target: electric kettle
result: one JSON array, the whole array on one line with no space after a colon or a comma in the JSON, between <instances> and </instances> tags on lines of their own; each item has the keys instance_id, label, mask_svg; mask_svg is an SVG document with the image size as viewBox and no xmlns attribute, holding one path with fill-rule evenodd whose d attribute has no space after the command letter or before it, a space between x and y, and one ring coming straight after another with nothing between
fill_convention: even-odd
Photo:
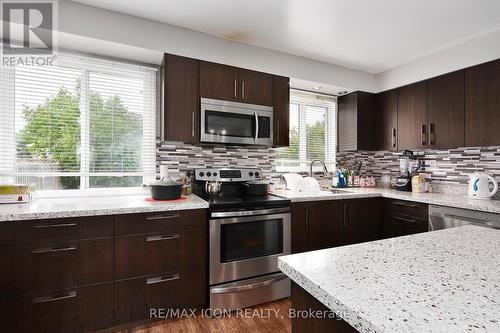
<instances>
[{"instance_id":1,"label":"electric kettle","mask_svg":"<svg viewBox=\"0 0 500 333\"><path fill-rule=\"evenodd\" d=\"M496 180L492 177L484 173L475 172L475 173L469 176L469 180L468 197L475 199L489 199L497 192L498 188L498 184ZM490 191L490 183L494 184L493 185L493 189Z\"/></svg>"}]
</instances>

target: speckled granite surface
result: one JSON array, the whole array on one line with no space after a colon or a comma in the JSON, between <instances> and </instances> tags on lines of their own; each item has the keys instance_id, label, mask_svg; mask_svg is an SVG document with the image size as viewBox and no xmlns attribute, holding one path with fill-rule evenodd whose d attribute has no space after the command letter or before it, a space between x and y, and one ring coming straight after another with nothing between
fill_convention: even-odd
<instances>
[{"instance_id":1,"label":"speckled granite surface","mask_svg":"<svg viewBox=\"0 0 500 333\"><path fill-rule=\"evenodd\" d=\"M361 332L500 332L500 230L471 226L466 226L413 235L280 257L278 261L279 268L295 282Z\"/></svg>"},{"instance_id":2,"label":"speckled granite surface","mask_svg":"<svg viewBox=\"0 0 500 333\"><path fill-rule=\"evenodd\" d=\"M372 197L381 197L411 201L437 205L452 207L496 213L500 213L500 200L480 200L470 199L464 194L421 193L405 192L390 189L374 188L348 188L340 190L343 193L335 194L326 192L316 195L310 195L288 190L278 191L272 194L288 198L293 202L315 201L328 200L350 199Z\"/></svg>"},{"instance_id":3,"label":"speckled granite surface","mask_svg":"<svg viewBox=\"0 0 500 333\"><path fill-rule=\"evenodd\" d=\"M192 209L203 209L208 208L208 202L193 194L185 197L187 200L167 202L146 202L145 199L151 195L136 195L114 196L91 197L59 198L36 199L28 204L0 204L0 221L28 220L37 219L72 217L119 214L170 211Z\"/></svg>"}]
</instances>

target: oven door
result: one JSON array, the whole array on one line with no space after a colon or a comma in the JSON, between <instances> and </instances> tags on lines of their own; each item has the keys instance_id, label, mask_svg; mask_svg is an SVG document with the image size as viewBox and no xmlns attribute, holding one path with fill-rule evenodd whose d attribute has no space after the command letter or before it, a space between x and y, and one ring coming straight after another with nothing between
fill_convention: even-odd
<instances>
[{"instance_id":1,"label":"oven door","mask_svg":"<svg viewBox=\"0 0 500 333\"><path fill-rule=\"evenodd\" d=\"M248 145L273 145L273 108L271 107L241 103L209 99L201 98L201 122L200 136L202 142L243 144Z\"/></svg>"},{"instance_id":2,"label":"oven door","mask_svg":"<svg viewBox=\"0 0 500 333\"><path fill-rule=\"evenodd\" d=\"M279 256L290 254L291 248L290 240L291 232L291 221L289 208L264 209L265 214L256 216L243 216L252 213L243 211L233 212L215 213L219 216L225 214L232 217L210 219L210 285L216 284L272 273L279 271L277 265L277 260ZM241 216L233 216L237 213Z\"/></svg>"}]
</instances>

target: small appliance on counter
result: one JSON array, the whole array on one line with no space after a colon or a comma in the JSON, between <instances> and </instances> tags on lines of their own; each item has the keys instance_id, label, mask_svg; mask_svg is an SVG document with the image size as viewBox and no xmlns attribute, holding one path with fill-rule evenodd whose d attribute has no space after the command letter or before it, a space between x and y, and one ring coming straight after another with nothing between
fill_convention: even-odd
<instances>
[{"instance_id":1,"label":"small appliance on counter","mask_svg":"<svg viewBox=\"0 0 500 333\"><path fill-rule=\"evenodd\" d=\"M0 185L0 204L19 203L28 203L32 200L30 188L27 184L12 184L10 185Z\"/></svg>"},{"instance_id":2,"label":"small appliance on counter","mask_svg":"<svg viewBox=\"0 0 500 333\"><path fill-rule=\"evenodd\" d=\"M491 176L485 173L476 172L469 176L468 196L473 199L481 199L486 200L491 199L492 196L495 195L498 190L498 184L496 180ZM490 182L494 186L490 187Z\"/></svg>"},{"instance_id":3,"label":"small appliance on counter","mask_svg":"<svg viewBox=\"0 0 500 333\"><path fill-rule=\"evenodd\" d=\"M422 165L422 161L415 156L413 152L409 150L405 150L399 160L400 164L399 177L398 175L397 180L395 186L396 190L405 191L412 191L412 178L415 173L419 171Z\"/></svg>"},{"instance_id":4,"label":"small appliance on counter","mask_svg":"<svg viewBox=\"0 0 500 333\"><path fill-rule=\"evenodd\" d=\"M429 183L426 179L426 176L423 174L415 174L412 178L412 192L417 193L424 193L429 191Z\"/></svg>"}]
</instances>

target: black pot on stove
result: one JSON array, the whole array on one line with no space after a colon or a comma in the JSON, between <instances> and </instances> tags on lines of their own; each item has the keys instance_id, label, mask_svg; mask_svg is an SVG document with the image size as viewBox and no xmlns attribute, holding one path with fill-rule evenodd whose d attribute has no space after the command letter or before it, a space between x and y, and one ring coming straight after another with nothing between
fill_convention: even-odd
<instances>
[{"instance_id":1,"label":"black pot on stove","mask_svg":"<svg viewBox=\"0 0 500 333\"><path fill-rule=\"evenodd\" d=\"M253 196L267 196L269 191L269 187L270 185L268 181L261 180L257 181L249 181L243 184L246 192L246 195Z\"/></svg>"}]
</instances>

